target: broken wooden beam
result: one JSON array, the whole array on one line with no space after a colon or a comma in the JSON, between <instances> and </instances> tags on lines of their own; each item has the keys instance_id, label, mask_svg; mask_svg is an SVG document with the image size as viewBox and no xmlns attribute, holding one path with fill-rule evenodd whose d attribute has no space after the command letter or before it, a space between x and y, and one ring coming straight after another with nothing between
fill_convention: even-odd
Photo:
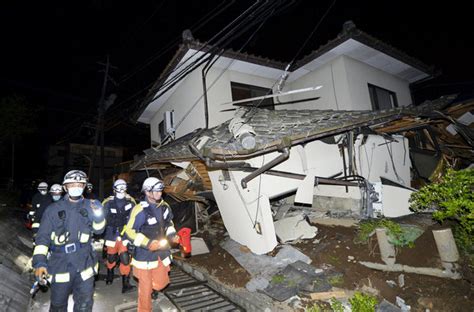
<instances>
[{"instance_id":1,"label":"broken wooden beam","mask_svg":"<svg viewBox=\"0 0 474 312\"><path fill-rule=\"evenodd\" d=\"M334 291L321 292L311 293L310 296L312 300L322 300L322 301L334 298L338 299L339 298L343 298L347 297L346 292L343 290L332 290Z\"/></svg>"}]
</instances>

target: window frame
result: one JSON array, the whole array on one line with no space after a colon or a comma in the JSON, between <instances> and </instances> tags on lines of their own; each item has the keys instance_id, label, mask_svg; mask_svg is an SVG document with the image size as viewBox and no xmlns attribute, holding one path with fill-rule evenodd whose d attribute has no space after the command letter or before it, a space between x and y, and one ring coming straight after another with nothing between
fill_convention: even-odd
<instances>
[{"instance_id":1,"label":"window frame","mask_svg":"<svg viewBox=\"0 0 474 312\"><path fill-rule=\"evenodd\" d=\"M372 110L377 111L381 110L380 109L379 100L376 93L377 89L387 92L390 96L392 100L392 107L390 108L394 108L399 107L398 104L397 96L395 92L375 85L370 83L368 83L368 89L369 95L371 102Z\"/></svg>"},{"instance_id":2,"label":"window frame","mask_svg":"<svg viewBox=\"0 0 474 312\"><path fill-rule=\"evenodd\" d=\"M232 101L242 100L240 99L235 99L233 95L234 86L235 87L237 87L249 89L250 93L251 92L253 88L255 91L262 91L267 95L271 95L273 94L273 90L271 88L267 88L243 83L231 81L230 83L231 89L231 93ZM273 98L266 98L268 99L264 99L264 101L272 102L271 103L271 105L267 104L263 108L271 110L275 110L275 103ZM253 102L247 102L246 101L245 106L250 106L249 104ZM252 97L256 97L260 95L255 95L257 96L250 96Z\"/></svg>"}]
</instances>

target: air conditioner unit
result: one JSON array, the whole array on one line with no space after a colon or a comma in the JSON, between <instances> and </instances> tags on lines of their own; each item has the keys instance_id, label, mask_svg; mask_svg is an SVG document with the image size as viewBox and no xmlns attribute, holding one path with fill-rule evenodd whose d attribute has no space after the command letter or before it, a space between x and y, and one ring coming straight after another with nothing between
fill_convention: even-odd
<instances>
[{"instance_id":1,"label":"air conditioner unit","mask_svg":"<svg viewBox=\"0 0 474 312\"><path fill-rule=\"evenodd\" d=\"M175 131L174 126L174 115L173 111L166 111L165 110L163 119L164 121L164 129L167 135L168 134L173 135Z\"/></svg>"}]
</instances>

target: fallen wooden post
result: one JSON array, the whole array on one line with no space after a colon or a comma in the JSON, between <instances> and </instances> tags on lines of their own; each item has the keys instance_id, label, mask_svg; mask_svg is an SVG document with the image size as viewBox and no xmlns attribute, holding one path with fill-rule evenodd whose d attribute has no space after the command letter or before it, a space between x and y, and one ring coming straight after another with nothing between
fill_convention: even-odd
<instances>
[{"instance_id":1,"label":"fallen wooden post","mask_svg":"<svg viewBox=\"0 0 474 312\"><path fill-rule=\"evenodd\" d=\"M311 299L316 300L327 300L333 298L343 298L347 297L346 292L343 290L333 290L335 291L321 292L311 293L310 295Z\"/></svg>"}]
</instances>

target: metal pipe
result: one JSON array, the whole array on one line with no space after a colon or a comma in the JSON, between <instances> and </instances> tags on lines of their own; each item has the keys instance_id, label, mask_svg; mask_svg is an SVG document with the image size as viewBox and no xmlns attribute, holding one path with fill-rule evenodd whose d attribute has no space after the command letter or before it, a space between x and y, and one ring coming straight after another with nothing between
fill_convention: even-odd
<instances>
[{"instance_id":1,"label":"metal pipe","mask_svg":"<svg viewBox=\"0 0 474 312\"><path fill-rule=\"evenodd\" d=\"M205 129L208 129L209 125L209 121L208 104L207 90L206 79L206 74L205 72L207 64L202 70L202 75L203 95L204 105L205 125ZM211 56L210 60L213 60L211 59L215 56Z\"/></svg>"},{"instance_id":2,"label":"metal pipe","mask_svg":"<svg viewBox=\"0 0 474 312\"><path fill-rule=\"evenodd\" d=\"M206 158L205 162L206 166L210 169L226 169L235 168L239 169L244 168L249 166L249 164L244 162L217 162L208 158Z\"/></svg>"},{"instance_id":3,"label":"metal pipe","mask_svg":"<svg viewBox=\"0 0 474 312\"><path fill-rule=\"evenodd\" d=\"M360 185L357 183L336 179L316 176L314 184L316 186L317 184L330 185L352 186L356 186ZM304 180L307 175L287 172L275 170L267 170L264 174L275 176L294 179L300 180ZM244 168L241 168L241 171L248 172L253 172L259 169L258 168L252 167L248 167Z\"/></svg>"},{"instance_id":4,"label":"metal pipe","mask_svg":"<svg viewBox=\"0 0 474 312\"><path fill-rule=\"evenodd\" d=\"M285 147L280 155L271 161L248 175L241 180L241 185L243 189L247 188L247 183L256 177L270 169L281 163L289 158L289 148Z\"/></svg>"}]
</instances>

